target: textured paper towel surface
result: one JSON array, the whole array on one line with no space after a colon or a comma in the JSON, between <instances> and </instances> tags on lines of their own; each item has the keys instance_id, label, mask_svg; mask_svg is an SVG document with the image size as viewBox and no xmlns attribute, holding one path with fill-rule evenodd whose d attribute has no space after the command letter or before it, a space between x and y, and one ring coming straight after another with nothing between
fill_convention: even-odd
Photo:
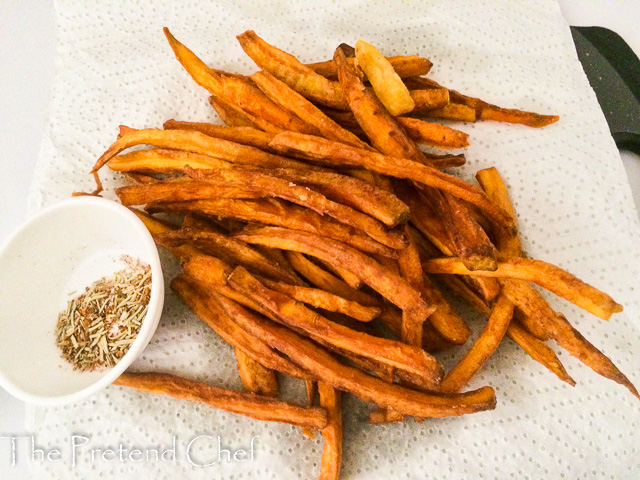
<instances>
[{"instance_id":1,"label":"textured paper towel surface","mask_svg":"<svg viewBox=\"0 0 640 480\"><path fill-rule=\"evenodd\" d=\"M207 94L190 79L173 57L160 28L165 26L213 67L247 74L255 69L233 37L249 28L304 61L327 60L339 43L366 39L387 54L422 54L435 62L431 76L445 85L502 105L561 115L560 122L542 130L490 122L459 126L471 135L467 165L458 172L467 180L480 168L496 165L508 183L518 213L525 248L531 256L557 264L607 292L624 305L626 310L606 323L555 298L551 302L627 373L632 381L639 383L638 295L640 255L637 219L623 167L595 98L577 60L570 34L554 1L455 1L443 2L315 2L101 2L57 3L58 32L57 67L48 125L32 191L32 210L94 186L88 171L97 157L115 140L119 123L138 128L159 127L166 118L197 121L216 120L206 101ZM366 420L369 406L348 395L345 402L344 479L386 478L635 478L640 468L638 403L623 387L601 378L563 352L560 357L579 384L574 389L558 381L507 339L470 386L492 385L499 401L495 411L456 418L371 427ZM318 475L322 440L309 441L293 427L254 421L198 405L112 386L84 402L60 408L28 408L28 427L42 447L61 448L62 462L35 462L32 478L226 478L313 478ZM167 371L229 388L241 388L232 351L168 291L160 328L135 367L140 370ZM254 459L195 468L185 457L187 442L202 434L221 437L223 448L247 449L256 435ZM91 460L88 448L167 448L176 436L177 461L140 462ZM202 463L217 460L217 445L199 439L192 460ZM72 434L91 438L72 468L69 442ZM108 193L123 181L106 171L102 174ZM167 282L177 270L174 260L163 254ZM300 397L303 386L293 381L283 386ZM461 353L440 357L450 367ZM471 320L476 333L483 323Z\"/></svg>"}]
</instances>

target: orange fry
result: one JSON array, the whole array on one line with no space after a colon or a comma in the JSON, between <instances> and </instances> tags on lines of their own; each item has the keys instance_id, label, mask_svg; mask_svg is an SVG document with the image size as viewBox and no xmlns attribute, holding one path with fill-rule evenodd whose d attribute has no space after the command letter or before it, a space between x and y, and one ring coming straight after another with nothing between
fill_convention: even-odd
<instances>
[{"instance_id":1,"label":"orange fry","mask_svg":"<svg viewBox=\"0 0 640 480\"><path fill-rule=\"evenodd\" d=\"M402 78L426 75L430 70L432 66L432 62L425 58L414 55L409 56L396 56L386 57L393 67L396 73ZM306 65L319 74L333 80L337 79L338 75L336 65L332 60L310 64ZM355 61L353 58L347 58L348 62L353 65Z\"/></svg>"},{"instance_id":2,"label":"orange fry","mask_svg":"<svg viewBox=\"0 0 640 480\"><path fill-rule=\"evenodd\" d=\"M363 322L369 322L378 316L382 312L380 308L371 306L367 307L320 289L297 286L261 278L261 282L270 289L277 291L299 301L315 307L344 314Z\"/></svg>"},{"instance_id":3,"label":"orange fry","mask_svg":"<svg viewBox=\"0 0 640 480\"><path fill-rule=\"evenodd\" d=\"M199 382L164 373L125 373L114 381L115 384L154 394L166 395L179 399L197 402L233 413L264 421L271 421L289 424L296 426L320 429L325 428L328 422L326 409L315 407L303 407L272 399L268 397L247 393L243 393L212 386Z\"/></svg>"},{"instance_id":4,"label":"orange fry","mask_svg":"<svg viewBox=\"0 0 640 480\"><path fill-rule=\"evenodd\" d=\"M245 52L261 69L265 70L310 100L333 108L348 109L339 83L331 81L315 72L310 68L301 63L293 56L267 43L253 31L249 30L236 37Z\"/></svg>"},{"instance_id":5,"label":"orange fry","mask_svg":"<svg viewBox=\"0 0 640 480\"><path fill-rule=\"evenodd\" d=\"M537 260L512 257L499 262L496 271L468 270L458 258L444 258L428 260L422 264L426 272L485 276L501 278L511 278L533 282L601 318L608 320L613 313L621 312L623 307L615 302L610 296L583 282L574 276L556 266Z\"/></svg>"},{"instance_id":6,"label":"orange fry","mask_svg":"<svg viewBox=\"0 0 640 480\"><path fill-rule=\"evenodd\" d=\"M338 480L340 473L342 461L342 415L341 392L330 385L323 382L318 382L318 390L321 407L326 408L328 420L327 426L322 429L322 434L324 441L324 445L321 463L321 472L318 480Z\"/></svg>"},{"instance_id":7,"label":"orange fry","mask_svg":"<svg viewBox=\"0 0 640 480\"><path fill-rule=\"evenodd\" d=\"M474 344L464 357L446 376L440 386L440 390L444 392L453 393L462 390L471 378L482 368L489 358L495 351L499 345L507 331L513 314L513 305L505 296L499 296L492 310L492 312L485 327Z\"/></svg>"},{"instance_id":8,"label":"orange fry","mask_svg":"<svg viewBox=\"0 0 640 480\"><path fill-rule=\"evenodd\" d=\"M261 71L252 75L252 79L258 86L270 99L283 108L289 110L306 122L314 127L326 138L338 141L362 148L370 148L366 143L362 141L355 135L349 131L343 128L330 118L312 103L289 86L266 71Z\"/></svg>"}]
</instances>

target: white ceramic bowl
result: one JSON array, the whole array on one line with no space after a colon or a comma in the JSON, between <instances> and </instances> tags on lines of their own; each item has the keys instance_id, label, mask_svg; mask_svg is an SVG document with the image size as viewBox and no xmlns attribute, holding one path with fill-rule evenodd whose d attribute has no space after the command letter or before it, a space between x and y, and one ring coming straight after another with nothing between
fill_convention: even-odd
<instances>
[{"instance_id":1,"label":"white ceramic bowl","mask_svg":"<svg viewBox=\"0 0 640 480\"><path fill-rule=\"evenodd\" d=\"M136 215L118 203L97 197L83 196L58 202L36 213L10 238L0 251L0 385L11 394L28 403L44 405L58 405L77 401L90 395L110 384L130 365L146 346L157 328L164 301L164 283L157 248L148 230ZM68 300L84 291L85 287L106 275L110 275L123 268L121 260L123 253L151 265L152 287L148 311L137 337L124 357L114 367L96 372L79 372L63 359L55 341L55 329L59 313L66 308Z\"/></svg>"}]
</instances>

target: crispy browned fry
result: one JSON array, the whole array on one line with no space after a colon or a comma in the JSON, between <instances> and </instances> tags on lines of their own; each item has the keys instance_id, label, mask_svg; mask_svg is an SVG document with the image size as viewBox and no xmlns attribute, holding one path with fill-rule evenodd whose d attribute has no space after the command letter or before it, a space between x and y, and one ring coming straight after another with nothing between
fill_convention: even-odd
<instances>
[{"instance_id":1,"label":"crispy browned fry","mask_svg":"<svg viewBox=\"0 0 640 480\"><path fill-rule=\"evenodd\" d=\"M613 362L581 335L567 320L562 314L553 311L537 292L525 281L505 280L503 284L503 291L520 310L524 314L518 317L526 328L538 338L552 338L563 348L597 373L603 376L623 385L630 390L632 394L640 399L637 390L624 374L615 366ZM542 313L536 312L535 307L540 308Z\"/></svg>"},{"instance_id":2,"label":"crispy browned fry","mask_svg":"<svg viewBox=\"0 0 640 480\"><path fill-rule=\"evenodd\" d=\"M162 373L125 373L115 380L114 384L150 393L170 396L178 399L198 402L233 413L264 421L271 421L289 424L296 426L320 429L325 428L328 422L326 409L315 407L303 407L259 395L238 392L179 377L174 375Z\"/></svg>"},{"instance_id":3,"label":"crispy browned fry","mask_svg":"<svg viewBox=\"0 0 640 480\"><path fill-rule=\"evenodd\" d=\"M513 109L507 109L490 104L478 98L468 96L460 93L454 90L450 90L450 97L452 102L465 105L475 110L477 119L501 121L502 122L515 123L538 128L543 127L558 121L559 117L555 115L541 115L536 113ZM417 82L429 88L443 88L437 83L429 78L421 77L412 79L411 82Z\"/></svg>"},{"instance_id":4,"label":"crispy browned fry","mask_svg":"<svg viewBox=\"0 0 640 480\"><path fill-rule=\"evenodd\" d=\"M366 293L351 287L345 282L320 267L300 253L292 251L284 251L285 255L292 266L297 272L311 283L321 289L325 290L348 300L356 302L362 305L378 307L381 301Z\"/></svg>"},{"instance_id":5,"label":"crispy browned fry","mask_svg":"<svg viewBox=\"0 0 640 480\"><path fill-rule=\"evenodd\" d=\"M372 258L346 245L331 239L297 231L274 227L265 227L241 233L237 237L249 243L254 243L308 254L326 261L334 263L350 271L359 277L368 285L397 306L418 318L425 318L432 313L434 309L426 304L419 293L403 279L383 266Z\"/></svg>"},{"instance_id":6,"label":"crispy browned fry","mask_svg":"<svg viewBox=\"0 0 640 480\"><path fill-rule=\"evenodd\" d=\"M180 245L186 242L194 244L202 252L219 257L228 263L242 265L250 271L290 283L296 285L303 285L297 276L274 261L266 257L255 249L243 242L210 229L204 230L197 230L184 227L180 230L160 234L162 239L169 243L173 241Z\"/></svg>"},{"instance_id":7,"label":"crispy browned fry","mask_svg":"<svg viewBox=\"0 0 640 480\"><path fill-rule=\"evenodd\" d=\"M421 114L425 112L430 112L445 108L449 105L450 101L449 92L447 89L441 88L439 89L425 89L409 90L410 94L415 105L413 112L417 114Z\"/></svg>"},{"instance_id":8,"label":"crispy browned fry","mask_svg":"<svg viewBox=\"0 0 640 480\"><path fill-rule=\"evenodd\" d=\"M355 47L356 63L362 70L371 84L376 95L381 102L390 113L395 116L414 110L415 104L407 88L388 60L372 45L362 40L358 40Z\"/></svg>"},{"instance_id":9,"label":"crispy browned fry","mask_svg":"<svg viewBox=\"0 0 640 480\"><path fill-rule=\"evenodd\" d=\"M362 141L354 134L340 126L330 118L312 103L289 86L266 71L260 71L253 75L252 79L258 86L270 99L283 108L289 110L306 122L314 127L326 138L338 141L362 148L370 148L366 143Z\"/></svg>"},{"instance_id":10,"label":"crispy browned fry","mask_svg":"<svg viewBox=\"0 0 640 480\"><path fill-rule=\"evenodd\" d=\"M587 284L560 268L542 261L536 260L512 257L499 261L496 271L469 271L458 258L444 258L428 260L422 264L428 273L442 273L485 276L501 278L511 278L533 282L601 318L608 320L613 313L621 312L623 307L614 301L610 296Z\"/></svg>"},{"instance_id":11,"label":"crispy browned fry","mask_svg":"<svg viewBox=\"0 0 640 480\"><path fill-rule=\"evenodd\" d=\"M463 148L468 146L468 134L458 130L439 124L426 122L422 120L409 117L396 117L396 121L403 127L407 135L416 143L434 146L442 149L455 148ZM361 137L366 135L351 111L341 111L330 109L323 109L324 113L346 129ZM465 163L464 155L426 155L432 167L440 169L459 166Z\"/></svg>"},{"instance_id":12,"label":"crispy browned fry","mask_svg":"<svg viewBox=\"0 0 640 480\"><path fill-rule=\"evenodd\" d=\"M388 230L377 220L342 204L329 200L321 194L302 186L298 186L285 179L273 176L254 170L237 169L201 170L195 170L185 167L185 173L197 180L218 186L232 186L246 188L266 196L278 197L311 209L322 215L328 215L345 224L363 231L377 241L391 248L401 248L406 245L406 240L399 231Z\"/></svg>"},{"instance_id":13,"label":"crispy browned fry","mask_svg":"<svg viewBox=\"0 0 640 480\"><path fill-rule=\"evenodd\" d=\"M294 299L312 306L326 310L344 314L363 322L368 322L377 317L380 313L381 309L377 307L360 305L356 302L345 299L339 296L323 290L292 285L267 279L261 279L262 283L269 288L289 296Z\"/></svg>"},{"instance_id":14,"label":"crispy browned fry","mask_svg":"<svg viewBox=\"0 0 640 480\"><path fill-rule=\"evenodd\" d=\"M282 226L327 236L343 242L365 252L378 254L393 257L397 255L394 250L379 243L348 226L336 221L330 217L322 216L311 210L273 198L250 200L226 199L217 199L199 200L180 202L163 202L147 204L146 210L150 212L197 212L212 216L229 217L262 224Z\"/></svg>"},{"instance_id":15,"label":"crispy browned fry","mask_svg":"<svg viewBox=\"0 0 640 480\"><path fill-rule=\"evenodd\" d=\"M399 252L398 264L402 277L426 299L424 291L424 275L421 266L419 254L415 243L410 235L408 225L405 225L405 233L409 241L409 246ZM427 317L418 317L412 316L408 311L403 311L402 325L400 338L406 344L416 346L422 346L423 330L423 323Z\"/></svg>"},{"instance_id":16,"label":"crispy browned fry","mask_svg":"<svg viewBox=\"0 0 640 480\"><path fill-rule=\"evenodd\" d=\"M610 379L626 387L634 396L640 400L640 395L636 388L629 380L615 365L612 361L594 346L578 331L572 326L562 314L557 314L555 322L551 329L553 338L558 344L583 363L602 376Z\"/></svg>"},{"instance_id":17,"label":"crispy browned fry","mask_svg":"<svg viewBox=\"0 0 640 480\"><path fill-rule=\"evenodd\" d=\"M234 322L232 318L218 308L203 301L201 283L197 283L190 275L192 271L197 275L201 273L205 275L209 272L201 272L200 265L209 265L215 264L211 257L193 256L193 263L186 262L189 266L189 275L180 274L171 281L171 288L195 314L217 333L221 338L231 345L241 350L251 358L265 367L285 373L298 378L310 378L309 374L304 371L297 366L281 356L261 340L256 338ZM213 271L211 275L217 275Z\"/></svg>"},{"instance_id":18,"label":"crispy browned fry","mask_svg":"<svg viewBox=\"0 0 640 480\"><path fill-rule=\"evenodd\" d=\"M569 376L564 367L553 350L541 341L526 331L516 323L511 322L507 331L507 336L519 345L527 354L547 368L561 380L575 387L575 380Z\"/></svg>"},{"instance_id":19,"label":"crispy browned fry","mask_svg":"<svg viewBox=\"0 0 640 480\"><path fill-rule=\"evenodd\" d=\"M402 117L397 120L412 139L418 143L429 145L442 148L464 148L469 146L468 138L468 134L458 130L435 123L430 123L419 119Z\"/></svg>"},{"instance_id":20,"label":"crispy browned fry","mask_svg":"<svg viewBox=\"0 0 640 480\"><path fill-rule=\"evenodd\" d=\"M182 150L207 155L230 162L272 168L309 168L305 163L265 152L260 149L218 138L212 137L196 131L180 130L145 129L139 130L121 126L119 137L96 162L91 173L95 173L112 158L124 150L133 146L147 144L164 148Z\"/></svg>"},{"instance_id":21,"label":"crispy browned fry","mask_svg":"<svg viewBox=\"0 0 640 480\"><path fill-rule=\"evenodd\" d=\"M322 429L322 434L324 443L319 480L338 480L340 473L342 461L342 415L341 392L330 385L323 382L318 382L318 389L320 404L327 412L328 421L327 426Z\"/></svg>"},{"instance_id":22,"label":"crispy browned fry","mask_svg":"<svg viewBox=\"0 0 640 480\"><path fill-rule=\"evenodd\" d=\"M279 389L277 377L274 371L265 367L250 357L240 349L235 348L234 352L236 356L238 369L243 385L248 392L269 397L277 397Z\"/></svg>"},{"instance_id":23,"label":"crispy browned fry","mask_svg":"<svg viewBox=\"0 0 640 480\"><path fill-rule=\"evenodd\" d=\"M127 206L144 204L156 202L176 202L201 199L224 198L253 199L266 196L239 186L228 186L210 185L205 183L193 181L159 181L155 183L122 187L115 190L122 204Z\"/></svg>"},{"instance_id":24,"label":"crispy browned fry","mask_svg":"<svg viewBox=\"0 0 640 480\"><path fill-rule=\"evenodd\" d=\"M248 80L241 76L220 75L208 67L190 50L174 38L165 26L164 32L177 59L197 84L207 89L210 93L232 105L238 107L256 126L267 131L276 132L284 130L290 130L310 133L314 133L315 129L269 100L260 90L251 84Z\"/></svg>"},{"instance_id":25,"label":"crispy browned fry","mask_svg":"<svg viewBox=\"0 0 640 480\"><path fill-rule=\"evenodd\" d=\"M442 367L436 359L422 350L393 341L358 332L326 319L289 297L267 288L240 266L229 275L228 282L233 288L256 301L264 308L268 310L280 321L289 326L337 347L363 357L372 359L419 376L429 385L434 386L438 385L442 374Z\"/></svg>"},{"instance_id":26,"label":"crispy browned fry","mask_svg":"<svg viewBox=\"0 0 640 480\"><path fill-rule=\"evenodd\" d=\"M189 122L170 119L163 124L164 130L187 130L198 131L210 136L250 146L264 150L270 150L268 145L275 135L252 127L240 127L216 125L210 123L200 122Z\"/></svg>"},{"instance_id":27,"label":"crispy browned fry","mask_svg":"<svg viewBox=\"0 0 640 480\"><path fill-rule=\"evenodd\" d=\"M470 379L482 368L489 358L495 351L501 342L506 333L512 317L514 306L504 295L500 295L493 307L491 314L484 328L475 343L458 364L447 374L440 387L441 391L450 393L457 392L463 389Z\"/></svg>"},{"instance_id":28,"label":"crispy browned fry","mask_svg":"<svg viewBox=\"0 0 640 480\"><path fill-rule=\"evenodd\" d=\"M209 103L217 113L221 120L225 122L227 125L237 127L246 127L257 128L254 122L251 121L248 116L243 113L242 110L237 107L231 105L222 99L213 95L208 97Z\"/></svg>"},{"instance_id":29,"label":"crispy browned fry","mask_svg":"<svg viewBox=\"0 0 640 480\"><path fill-rule=\"evenodd\" d=\"M329 198L336 201L352 207L369 215L392 227L404 222L409 218L409 208L393 194L383 189L356 178L330 172L295 169L270 169L269 174L310 187Z\"/></svg>"},{"instance_id":30,"label":"crispy browned fry","mask_svg":"<svg viewBox=\"0 0 640 480\"><path fill-rule=\"evenodd\" d=\"M475 109L460 103L451 102L445 106L432 110L428 110L421 112L421 116L432 118L439 118L467 122L475 122L477 118Z\"/></svg>"},{"instance_id":31,"label":"crispy browned fry","mask_svg":"<svg viewBox=\"0 0 640 480\"><path fill-rule=\"evenodd\" d=\"M331 81L315 72L310 68L301 63L293 56L267 43L253 31L249 30L236 37L245 52L260 68L267 71L307 98L315 102L335 108L348 109L348 105L344 99L339 83Z\"/></svg>"},{"instance_id":32,"label":"crispy browned fry","mask_svg":"<svg viewBox=\"0 0 640 480\"><path fill-rule=\"evenodd\" d=\"M319 263L332 273L336 275L340 278L352 288L355 289L359 289L363 286L363 282L355 275L349 271L333 263L321 260L320 258L315 261Z\"/></svg>"},{"instance_id":33,"label":"crispy browned fry","mask_svg":"<svg viewBox=\"0 0 640 480\"><path fill-rule=\"evenodd\" d=\"M226 299L225 308L235 308L233 315L238 324L279 351L320 380L341 390L350 392L366 401L374 403L381 407L394 409L401 413L423 417L440 417L466 414L495 408L495 395L492 388L486 387L470 392L453 395L424 393L372 377L356 368L350 367L338 361L322 348L285 327L278 325L248 311L231 300ZM224 299L211 290L207 294L210 299L220 300Z\"/></svg>"},{"instance_id":34,"label":"crispy browned fry","mask_svg":"<svg viewBox=\"0 0 640 480\"><path fill-rule=\"evenodd\" d=\"M432 62L425 58L414 55L409 56L396 56L386 57L393 67L396 73L402 78L426 75L430 70L432 66ZM332 60L329 61L307 64L307 66L319 74L333 80L338 78L337 68ZM347 59L352 66L354 63L354 59Z\"/></svg>"},{"instance_id":35,"label":"crispy browned fry","mask_svg":"<svg viewBox=\"0 0 640 480\"><path fill-rule=\"evenodd\" d=\"M512 205L505 185L496 168L492 167L487 169L479 170L476 174L476 178L483 189L490 199L511 215L515 219L515 212ZM518 257L523 256L522 247L517 229L509 231L498 228L493 232L498 250L500 255L504 257Z\"/></svg>"},{"instance_id":36,"label":"crispy browned fry","mask_svg":"<svg viewBox=\"0 0 640 480\"><path fill-rule=\"evenodd\" d=\"M501 282L503 294L513 302L518 308L516 312L515 317L526 329L536 337L542 340L547 340L551 338L551 331L549 327L555 322L556 313L538 291L533 288L528 282L524 281L509 279L503 279Z\"/></svg>"},{"instance_id":37,"label":"crispy browned fry","mask_svg":"<svg viewBox=\"0 0 640 480\"><path fill-rule=\"evenodd\" d=\"M403 158L393 157L354 147L313 136L299 134L292 132L284 132L276 136L269 145L279 151L303 154L309 158L331 165L337 164L363 167L384 175L411 180L445 191L475 205L497 223L513 227L513 221L508 214L491 202L481 190L455 177L423 164Z\"/></svg>"},{"instance_id":38,"label":"crispy browned fry","mask_svg":"<svg viewBox=\"0 0 640 480\"><path fill-rule=\"evenodd\" d=\"M110 159L107 166L113 171L126 172L159 173L172 173L181 172L185 165L189 165L193 168L228 168L233 165L226 161L207 155L199 154L185 151L155 148L140 150L118 155Z\"/></svg>"}]
</instances>

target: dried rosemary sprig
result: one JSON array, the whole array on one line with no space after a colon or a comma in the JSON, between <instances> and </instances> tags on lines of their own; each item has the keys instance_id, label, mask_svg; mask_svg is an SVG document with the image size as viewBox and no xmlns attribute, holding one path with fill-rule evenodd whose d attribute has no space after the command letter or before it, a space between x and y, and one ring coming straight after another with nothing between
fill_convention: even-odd
<instances>
[{"instance_id":1,"label":"dried rosemary sprig","mask_svg":"<svg viewBox=\"0 0 640 480\"><path fill-rule=\"evenodd\" d=\"M62 351L62 357L73 365L74 369L90 371L113 366L123 357L137 336L147 311L151 288L151 267L124 255L123 259L129 266L110 277L105 277L95 282L80 295L69 301L66 310L59 314L56 330L56 343Z\"/></svg>"}]
</instances>

